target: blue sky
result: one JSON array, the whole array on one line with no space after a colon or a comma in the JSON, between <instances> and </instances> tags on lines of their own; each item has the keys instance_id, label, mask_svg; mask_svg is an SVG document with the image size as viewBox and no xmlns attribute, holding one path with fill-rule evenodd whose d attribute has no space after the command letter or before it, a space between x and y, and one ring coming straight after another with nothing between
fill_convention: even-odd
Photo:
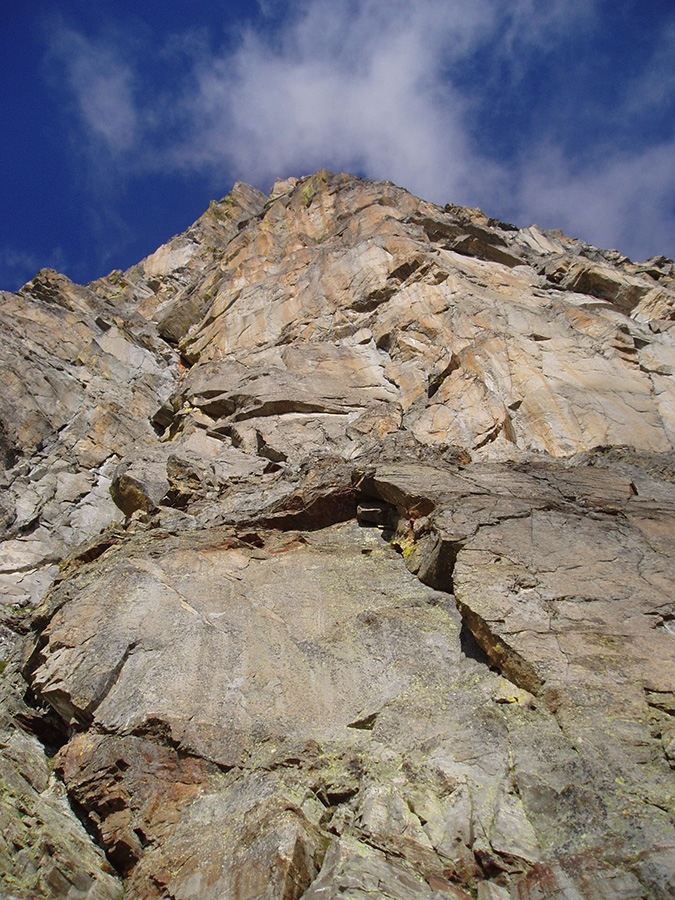
<instances>
[{"instance_id":1,"label":"blue sky","mask_svg":"<svg viewBox=\"0 0 675 900\"><path fill-rule=\"evenodd\" d=\"M212 198L222 197L238 179L267 191L276 177L307 174L323 167L393 181L430 200L479 206L487 213L523 226L535 222L622 252L636 260L659 254L675 257L675 0L274 0L190 3L185 0L4 0L1 36L2 62L0 288L14 290L47 265L82 283L136 262L198 218Z\"/></svg>"}]
</instances>

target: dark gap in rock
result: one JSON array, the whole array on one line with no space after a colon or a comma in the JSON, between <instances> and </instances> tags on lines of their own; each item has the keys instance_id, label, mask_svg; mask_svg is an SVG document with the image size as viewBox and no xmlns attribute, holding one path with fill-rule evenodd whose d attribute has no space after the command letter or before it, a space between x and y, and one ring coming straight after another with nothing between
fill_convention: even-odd
<instances>
[{"instance_id":1,"label":"dark gap in rock","mask_svg":"<svg viewBox=\"0 0 675 900\"><path fill-rule=\"evenodd\" d=\"M480 449L490 443L493 443L497 439L499 435L505 428L506 422L502 423L498 423L485 437L481 442L476 444L474 448L476 450Z\"/></svg>"},{"instance_id":2,"label":"dark gap in rock","mask_svg":"<svg viewBox=\"0 0 675 900\"><path fill-rule=\"evenodd\" d=\"M82 563L86 563L94 561L97 559L116 542L112 539L102 541L84 551L76 557L72 558Z\"/></svg>"},{"instance_id":3,"label":"dark gap in rock","mask_svg":"<svg viewBox=\"0 0 675 900\"><path fill-rule=\"evenodd\" d=\"M462 230L456 222L445 222L425 216L417 215L410 216L406 221L416 225L421 226L429 241L438 244L449 242L456 239L462 234Z\"/></svg>"},{"instance_id":4,"label":"dark gap in rock","mask_svg":"<svg viewBox=\"0 0 675 900\"><path fill-rule=\"evenodd\" d=\"M429 399L434 396L448 376L454 371L460 368L460 361L453 355L449 364L439 373L430 374L428 377L427 395Z\"/></svg>"},{"instance_id":5,"label":"dark gap in rock","mask_svg":"<svg viewBox=\"0 0 675 900\"><path fill-rule=\"evenodd\" d=\"M15 720L19 727L31 734L41 743L46 758L51 761L72 737L73 730L49 704L42 701L29 685L23 696L23 707L15 715ZM53 772L62 785L69 806L73 814L80 823L95 845L101 848L109 862L113 873L120 878L126 873L118 867L115 859L108 853L97 825L86 809L67 788L63 780L63 772L56 766ZM24 667L23 675L27 680L43 659L37 647Z\"/></svg>"},{"instance_id":6,"label":"dark gap in rock","mask_svg":"<svg viewBox=\"0 0 675 900\"><path fill-rule=\"evenodd\" d=\"M499 235L471 226L465 226L469 234L458 238L446 248L459 254L480 259L489 262L496 262L511 267L522 264L523 259L507 249L501 250L500 246L506 248L506 243Z\"/></svg>"},{"instance_id":7,"label":"dark gap in rock","mask_svg":"<svg viewBox=\"0 0 675 900\"><path fill-rule=\"evenodd\" d=\"M17 533L23 537L28 536L34 533L38 528L40 524L40 517L38 513L34 518L24 525L18 529Z\"/></svg>"},{"instance_id":8,"label":"dark gap in rock","mask_svg":"<svg viewBox=\"0 0 675 900\"><path fill-rule=\"evenodd\" d=\"M522 690L526 690L535 696L539 696L544 685L544 681L538 675L534 667L506 642L503 637L493 633L488 622L484 619L469 606L461 601L456 599L457 608L466 626L473 635L476 642L485 653L488 659L488 664Z\"/></svg>"},{"instance_id":9,"label":"dark gap in rock","mask_svg":"<svg viewBox=\"0 0 675 900\"><path fill-rule=\"evenodd\" d=\"M260 525L280 530L291 530L310 531L317 530L355 518L357 514L358 491L351 489L342 489L326 494L322 494L309 501L296 510L282 510L276 515L272 515L261 520Z\"/></svg>"},{"instance_id":10,"label":"dark gap in rock","mask_svg":"<svg viewBox=\"0 0 675 900\"><path fill-rule=\"evenodd\" d=\"M103 850L116 874L122 875L108 855L102 840L101 835L96 823L91 817L85 807L66 789L69 804L72 811L94 843Z\"/></svg>"},{"instance_id":11,"label":"dark gap in rock","mask_svg":"<svg viewBox=\"0 0 675 900\"><path fill-rule=\"evenodd\" d=\"M46 645L48 639L41 634L49 622L49 615L36 615L31 623L31 627L37 636L34 647L21 667L21 674L27 685L31 685L32 676L36 670L44 661L41 651ZM34 705L31 701L30 706Z\"/></svg>"},{"instance_id":12,"label":"dark gap in rock","mask_svg":"<svg viewBox=\"0 0 675 900\"><path fill-rule=\"evenodd\" d=\"M397 281L393 284L388 284L382 288L372 292L362 299L354 302L351 307L354 311L363 313L370 312L390 299L401 284Z\"/></svg>"},{"instance_id":13,"label":"dark gap in rock","mask_svg":"<svg viewBox=\"0 0 675 900\"><path fill-rule=\"evenodd\" d=\"M383 501L367 500L362 500L358 503L357 510L357 520L360 526L382 526L392 529L395 525L398 519L398 512L392 505Z\"/></svg>"},{"instance_id":14,"label":"dark gap in rock","mask_svg":"<svg viewBox=\"0 0 675 900\"><path fill-rule=\"evenodd\" d=\"M83 565L95 561L118 542L119 534L112 529L107 532L97 536L91 541L86 544L77 552L67 560L68 567L75 565Z\"/></svg>"},{"instance_id":15,"label":"dark gap in rock","mask_svg":"<svg viewBox=\"0 0 675 900\"><path fill-rule=\"evenodd\" d=\"M353 722L348 724L347 727L352 729L372 731L376 722L377 716L379 715L379 711L368 715Z\"/></svg>"},{"instance_id":16,"label":"dark gap in rock","mask_svg":"<svg viewBox=\"0 0 675 900\"><path fill-rule=\"evenodd\" d=\"M232 416L232 422L238 422L245 421L251 418L278 416L297 413L306 414L348 415L350 410L337 403L333 405L327 402L314 402L290 398L264 401L257 401L247 408L242 408ZM234 400L233 409L249 402L247 397L237 396ZM197 404L204 411L216 418L220 416L208 411L207 407L201 404Z\"/></svg>"},{"instance_id":17,"label":"dark gap in rock","mask_svg":"<svg viewBox=\"0 0 675 900\"><path fill-rule=\"evenodd\" d=\"M122 878L128 877L140 859L137 853L137 848L132 848L123 840L118 840L112 846L104 847L104 850L109 863Z\"/></svg>"},{"instance_id":18,"label":"dark gap in rock","mask_svg":"<svg viewBox=\"0 0 675 900\"><path fill-rule=\"evenodd\" d=\"M326 800L328 807L334 807L348 802L359 793L359 788L350 788L352 789L335 790L331 791L329 788L322 793ZM321 800L322 804L325 801Z\"/></svg>"},{"instance_id":19,"label":"dark gap in rock","mask_svg":"<svg viewBox=\"0 0 675 900\"><path fill-rule=\"evenodd\" d=\"M44 606L34 614L30 623L30 629L34 634L32 650L24 657L24 661L20 668L20 674L25 684L25 690L22 697L24 708L17 713L17 719L24 723L26 730L31 731L44 745L56 752L65 744L72 734L73 729L67 724L55 708L33 686L33 675L45 661L42 651L48 643L45 631L52 618L70 597L69 592L64 592L61 602L54 607Z\"/></svg>"},{"instance_id":20,"label":"dark gap in rock","mask_svg":"<svg viewBox=\"0 0 675 900\"><path fill-rule=\"evenodd\" d=\"M180 747L180 741L176 740L171 733L171 729L168 723L153 716L131 730L130 734L136 737L145 738L178 751Z\"/></svg>"},{"instance_id":21,"label":"dark gap in rock","mask_svg":"<svg viewBox=\"0 0 675 900\"><path fill-rule=\"evenodd\" d=\"M237 437L237 442L235 445L235 439L233 436L231 427L227 424L218 422L214 425L206 428L206 434L209 436L217 439L223 441L227 438L231 438L233 447L241 445L241 438Z\"/></svg>"},{"instance_id":22,"label":"dark gap in rock","mask_svg":"<svg viewBox=\"0 0 675 900\"><path fill-rule=\"evenodd\" d=\"M193 394L189 392L184 397L191 405L203 408L203 402L221 398L228 396L221 385L213 388L204 388L197 394ZM231 409L234 409L234 402L231 401Z\"/></svg>"},{"instance_id":23,"label":"dark gap in rock","mask_svg":"<svg viewBox=\"0 0 675 900\"><path fill-rule=\"evenodd\" d=\"M138 827L133 829L135 834L138 838L142 848L146 848L149 843L148 839L144 832L142 828Z\"/></svg>"},{"instance_id":24,"label":"dark gap in rock","mask_svg":"<svg viewBox=\"0 0 675 900\"><path fill-rule=\"evenodd\" d=\"M157 435L162 436L165 430L173 425L175 418L175 410L173 405L169 400L162 404L150 418L150 422Z\"/></svg>"},{"instance_id":25,"label":"dark gap in rock","mask_svg":"<svg viewBox=\"0 0 675 900\"><path fill-rule=\"evenodd\" d=\"M164 321L159 321L157 324L157 336L173 350L179 353L178 348L180 340L177 334L173 333Z\"/></svg>"},{"instance_id":26,"label":"dark gap in rock","mask_svg":"<svg viewBox=\"0 0 675 900\"><path fill-rule=\"evenodd\" d=\"M229 423L227 425L223 424L218 426L220 433L224 436L230 438L233 448L237 449L241 448L244 442L242 436L236 428L234 430Z\"/></svg>"},{"instance_id":27,"label":"dark gap in rock","mask_svg":"<svg viewBox=\"0 0 675 900\"><path fill-rule=\"evenodd\" d=\"M258 456L269 459L272 463L281 463L287 461L287 456L281 451L274 448L266 442L262 434L256 430L257 452Z\"/></svg>"},{"instance_id":28,"label":"dark gap in rock","mask_svg":"<svg viewBox=\"0 0 675 900\"><path fill-rule=\"evenodd\" d=\"M20 727L37 738L43 746L46 757L51 759L68 741L70 737L70 729L53 708L39 698L29 686L22 698L25 707L16 714L16 720Z\"/></svg>"},{"instance_id":29,"label":"dark gap in rock","mask_svg":"<svg viewBox=\"0 0 675 900\"><path fill-rule=\"evenodd\" d=\"M303 762L303 758L296 756L291 755L291 756L286 757L277 764L270 767L270 770L274 770L276 768L293 768L300 767Z\"/></svg>"},{"instance_id":30,"label":"dark gap in rock","mask_svg":"<svg viewBox=\"0 0 675 900\"><path fill-rule=\"evenodd\" d=\"M465 621L463 621L460 632L460 645L462 655L467 658L489 667L490 663L489 659L487 655L477 642Z\"/></svg>"},{"instance_id":31,"label":"dark gap in rock","mask_svg":"<svg viewBox=\"0 0 675 900\"><path fill-rule=\"evenodd\" d=\"M391 332L387 332L379 336L376 340L376 344L377 348L389 354L395 342L395 334L392 330Z\"/></svg>"},{"instance_id":32,"label":"dark gap in rock","mask_svg":"<svg viewBox=\"0 0 675 900\"><path fill-rule=\"evenodd\" d=\"M509 871L508 867L503 864L497 855L495 855L491 850L485 849L474 850L474 857L479 867L487 880L499 877L503 872Z\"/></svg>"},{"instance_id":33,"label":"dark gap in rock","mask_svg":"<svg viewBox=\"0 0 675 900\"><path fill-rule=\"evenodd\" d=\"M487 223L489 227L494 228L498 228L504 231L509 231L516 232L520 230L519 227L511 223L505 222L500 220L496 218L490 217Z\"/></svg>"},{"instance_id":34,"label":"dark gap in rock","mask_svg":"<svg viewBox=\"0 0 675 900\"><path fill-rule=\"evenodd\" d=\"M269 461L266 465L263 471L263 474L277 473L283 470L283 466L275 462Z\"/></svg>"},{"instance_id":35,"label":"dark gap in rock","mask_svg":"<svg viewBox=\"0 0 675 900\"><path fill-rule=\"evenodd\" d=\"M4 469L10 469L14 467L21 456L21 452L14 444L8 433L5 423L0 420L0 455Z\"/></svg>"},{"instance_id":36,"label":"dark gap in rock","mask_svg":"<svg viewBox=\"0 0 675 900\"><path fill-rule=\"evenodd\" d=\"M196 499L195 493L183 491L179 488L171 488L160 502L161 506L179 510L186 510L191 500Z\"/></svg>"},{"instance_id":37,"label":"dark gap in rock","mask_svg":"<svg viewBox=\"0 0 675 900\"><path fill-rule=\"evenodd\" d=\"M237 538L241 545L249 549L263 549L265 545L265 542L263 538L258 532L252 531L242 531L237 533ZM235 543L233 546L237 546Z\"/></svg>"},{"instance_id":38,"label":"dark gap in rock","mask_svg":"<svg viewBox=\"0 0 675 900\"><path fill-rule=\"evenodd\" d=\"M333 805L331 803L327 794L322 788L319 788L314 791L315 796L320 802L326 810L330 810ZM321 817L321 822L328 822L330 818L330 814L327 815L324 811Z\"/></svg>"},{"instance_id":39,"label":"dark gap in rock","mask_svg":"<svg viewBox=\"0 0 675 900\"><path fill-rule=\"evenodd\" d=\"M675 717L675 692L658 692L645 690L645 698L648 706L661 712L671 717Z\"/></svg>"},{"instance_id":40,"label":"dark gap in rock","mask_svg":"<svg viewBox=\"0 0 675 900\"><path fill-rule=\"evenodd\" d=\"M490 246L498 246L506 248L507 244L505 240L502 236L470 222L465 221L464 226L468 235Z\"/></svg>"},{"instance_id":41,"label":"dark gap in rock","mask_svg":"<svg viewBox=\"0 0 675 900\"><path fill-rule=\"evenodd\" d=\"M405 281L421 267L421 260L415 259L400 266L392 272L390 274L389 278L398 280L401 283Z\"/></svg>"},{"instance_id":42,"label":"dark gap in rock","mask_svg":"<svg viewBox=\"0 0 675 900\"><path fill-rule=\"evenodd\" d=\"M416 573L422 582L435 590L442 592L451 596L454 595L454 569L458 554L462 546L461 542L450 541L439 538L433 552L429 554L428 559L423 559Z\"/></svg>"},{"instance_id":43,"label":"dark gap in rock","mask_svg":"<svg viewBox=\"0 0 675 900\"><path fill-rule=\"evenodd\" d=\"M221 394L216 394L212 397L207 396L209 392L205 392L201 396L192 398L192 404L200 409L206 415L215 420L229 416L234 412L236 407L234 401L228 396L224 396Z\"/></svg>"},{"instance_id":44,"label":"dark gap in rock","mask_svg":"<svg viewBox=\"0 0 675 900\"><path fill-rule=\"evenodd\" d=\"M297 838L292 858L281 888L280 900L299 900L307 891L318 874L319 866L315 862L316 851L311 852L304 839Z\"/></svg>"}]
</instances>

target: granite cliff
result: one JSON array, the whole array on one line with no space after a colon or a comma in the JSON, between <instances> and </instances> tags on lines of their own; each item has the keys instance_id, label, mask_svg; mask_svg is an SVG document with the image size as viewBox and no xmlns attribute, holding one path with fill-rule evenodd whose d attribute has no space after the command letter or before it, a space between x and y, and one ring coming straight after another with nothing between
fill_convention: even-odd
<instances>
[{"instance_id":1,"label":"granite cliff","mask_svg":"<svg viewBox=\"0 0 675 900\"><path fill-rule=\"evenodd\" d=\"M640 264L536 226L520 229L471 209L433 206L392 185L324 172L277 183L269 197L239 183L187 231L132 268L81 287L49 269L0 303L3 388L0 392L0 697L0 874L5 898L181 900L442 900L664 900L675 893L675 264L662 256Z\"/></svg>"}]
</instances>

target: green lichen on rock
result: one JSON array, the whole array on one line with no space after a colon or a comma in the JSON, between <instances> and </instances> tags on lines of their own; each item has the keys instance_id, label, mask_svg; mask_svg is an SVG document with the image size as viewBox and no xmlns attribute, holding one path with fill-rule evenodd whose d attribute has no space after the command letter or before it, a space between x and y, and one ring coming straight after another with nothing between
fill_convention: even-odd
<instances>
[{"instance_id":1,"label":"green lichen on rock","mask_svg":"<svg viewBox=\"0 0 675 900\"><path fill-rule=\"evenodd\" d=\"M101 851L95 847L70 808L63 787L51 775L44 790L37 791L6 755L1 764L3 774L0 778L0 880L5 887L4 896L12 900L54 900L60 898L71 900L121 900L123 888Z\"/></svg>"}]
</instances>

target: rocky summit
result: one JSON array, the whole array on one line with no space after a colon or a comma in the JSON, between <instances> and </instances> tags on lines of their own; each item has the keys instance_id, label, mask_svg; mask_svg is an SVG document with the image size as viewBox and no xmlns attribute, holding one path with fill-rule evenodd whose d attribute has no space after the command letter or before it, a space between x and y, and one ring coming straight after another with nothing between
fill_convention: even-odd
<instances>
[{"instance_id":1,"label":"rocky summit","mask_svg":"<svg viewBox=\"0 0 675 900\"><path fill-rule=\"evenodd\" d=\"M468 208L432 205L391 184L323 172L276 183L269 197L240 183L190 228L135 266L82 287L49 269L1 301L0 492L0 872L6 900L470 900L667 900L675 889L675 264L662 256L640 264L553 231L515 227Z\"/></svg>"}]
</instances>

